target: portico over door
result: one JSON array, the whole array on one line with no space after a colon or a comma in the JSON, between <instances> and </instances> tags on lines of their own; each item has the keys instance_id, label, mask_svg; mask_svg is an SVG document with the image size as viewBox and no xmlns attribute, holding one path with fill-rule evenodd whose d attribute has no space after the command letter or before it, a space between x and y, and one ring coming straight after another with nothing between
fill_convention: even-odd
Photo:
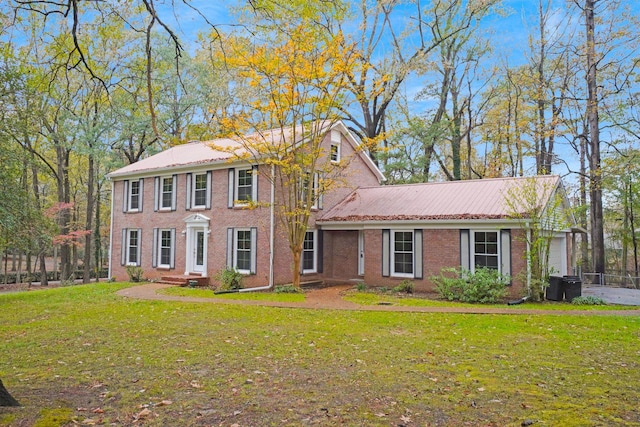
<instances>
[{"instance_id":1,"label":"portico over door","mask_svg":"<svg viewBox=\"0 0 640 427\"><path fill-rule=\"evenodd\" d=\"M186 234L185 275L194 274L199 274L204 277L207 277L207 266L208 240L210 233L209 226L210 218L200 214L195 214L185 218L186 228Z\"/></svg>"}]
</instances>

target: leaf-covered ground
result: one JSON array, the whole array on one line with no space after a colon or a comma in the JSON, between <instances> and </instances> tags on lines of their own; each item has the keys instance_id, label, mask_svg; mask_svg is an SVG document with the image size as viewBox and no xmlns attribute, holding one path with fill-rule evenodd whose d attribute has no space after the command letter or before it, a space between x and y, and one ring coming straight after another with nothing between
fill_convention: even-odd
<instances>
[{"instance_id":1,"label":"leaf-covered ground","mask_svg":"<svg viewBox=\"0 0 640 427\"><path fill-rule=\"evenodd\" d=\"M198 426L249 426L292 425L519 426L524 422L536 426L640 426L638 387L640 383L640 318L624 316L487 315L375 312L289 309L234 305L127 300L114 294L126 284L100 284L12 294L0 294L0 378L24 407L0 409L0 425L23 426L91 425Z\"/></svg>"}]
</instances>

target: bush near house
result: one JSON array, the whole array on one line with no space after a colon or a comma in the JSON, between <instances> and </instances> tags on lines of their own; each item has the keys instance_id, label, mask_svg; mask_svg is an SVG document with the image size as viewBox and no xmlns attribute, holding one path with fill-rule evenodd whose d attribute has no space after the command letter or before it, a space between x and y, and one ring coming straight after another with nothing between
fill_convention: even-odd
<instances>
[{"instance_id":1,"label":"bush near house","mask_svg":"<svg viewBox=\"0 0 640 427\"><path fill-rule=\"evenodd\" d=\"M507 287L510 282L510 277L502 274L493 269L482 268L472 272L464 269L450 268L446 268L441 271L440 275L431 277L431 279L436 285L436 289L440 296L450 301L457 301L471 303L478 303L487 304L500 302L507 296Z\"/></svg>"}]
</instances>

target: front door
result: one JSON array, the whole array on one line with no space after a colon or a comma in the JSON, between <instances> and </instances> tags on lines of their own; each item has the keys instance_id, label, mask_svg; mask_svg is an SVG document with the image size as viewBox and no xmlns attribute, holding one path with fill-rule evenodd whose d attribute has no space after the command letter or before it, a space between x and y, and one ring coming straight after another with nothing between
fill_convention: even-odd
<instances>
[{"instance_id":1,"label":"front door","mask_svg":"<svg viewBox=\"0 0 640 427\"><path fill-rule=\"evenodd\" d=\"M194 257L193 272L198 273L202 273L204 270L204 244L205 240L204 238L205 234L203 230L195 230L193 254Z\"/></svg>"}]
</instances>

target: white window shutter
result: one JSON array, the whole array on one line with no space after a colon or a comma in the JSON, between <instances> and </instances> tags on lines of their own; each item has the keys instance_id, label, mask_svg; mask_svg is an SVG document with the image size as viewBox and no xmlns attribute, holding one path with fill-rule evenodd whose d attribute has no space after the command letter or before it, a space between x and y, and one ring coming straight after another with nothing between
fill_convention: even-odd
<instances>
[{"instance_id":1,"label":"white window shutter","mask_svg":"<svg viewBox=\"0 0 640 427\"><path fill-rule=\"evenodd\" d=\"M391 234L389 229L383 229L382 232L382 277L390 277L390 260L391 262L390 250L391 246L390 241L390 234Z\"/></svg>"},{"instance_id":2,"label":"white window shutter","mask_svg":"<svg viewBox=\"0 0 640 427\"><path fill-rule=\"evenodd\" d=\"M228 171L228 208L233 208L234 204L235 194L235 169L231 167Z\"/></svg>"},{"instance_id":3,"label":"white window shutter","mask_svg":"<svg viewBox=\"0 0 640 427\"><path fill-rule=\"evenodd\" d=\"M470 244L470 229L460 229L460 258L461 262L460 267L466 270L471 270Z\"/></svg>"},{"instance_id":4,"label":"white window shutter","mask_svg":"<svg viewBox=\"0 0 640 427\"><path fill-rule=\"evenodd\" d=\"M417 228L414 232L414 278L419 279L423 279L423 230Z\"/></svg>"}]
</instances>

